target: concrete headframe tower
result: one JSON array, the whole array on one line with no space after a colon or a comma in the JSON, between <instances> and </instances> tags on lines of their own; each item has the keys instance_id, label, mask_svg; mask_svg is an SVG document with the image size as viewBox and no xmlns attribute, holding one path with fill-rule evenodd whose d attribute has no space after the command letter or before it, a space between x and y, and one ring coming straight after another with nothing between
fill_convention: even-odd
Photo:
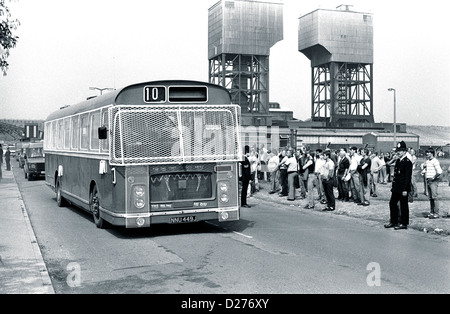
<instances>
[{"instance_id":1,"label":"concrete headframe tower","mask_svg":"<svg viewBox=\"0 0 450 314\"><path fill-rule=\"evenodd\" d=\"M208 39L209 79L210 83L222 86L228 89L232 96L233 103L241 105L242 111L242 126L256 125L272 126L272 119L269 113L269 64L270 48L278 42L283 39L283 7L281 3L272 3L259 1L241 0L221 0L209 9L209 35Z\"/></svg>"},{"instance_id":2,"label":"concrete headframe tower","mask_svg":"<svg viewBox=\"0 0 450 314\"><path fill-rule=\"evenodd\" d=\"M368 13L353 12L350 5L343 5L334 10L318 9L299 18L299 26L298 39L299 51L311 60L312 74L312 120L325 122L330 126L352 127L356 123L374 123L373 106L373 32L372 15Z\"/></svg>"}]
</instances>

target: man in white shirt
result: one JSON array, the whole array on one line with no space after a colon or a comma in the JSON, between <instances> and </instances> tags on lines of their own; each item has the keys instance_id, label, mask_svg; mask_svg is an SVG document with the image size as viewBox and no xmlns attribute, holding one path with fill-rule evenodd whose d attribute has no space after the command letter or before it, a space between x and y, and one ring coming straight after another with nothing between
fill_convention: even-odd
<instances>
[{"instance_id":1,"label":"man in white shirt","mask_svg":"<svg viewBox=\"0 0 450 314\"><path fill-rule=\"evenodd\" d=\"M325 163L321 169L321 176L325 194L327 202L327 207L322 211L334 211L335 209L334 182L333 184L335 170L334 172L335 166L334 162L331 158L331 152L326 151L324 155L324 159Z\"/></svg>"},{"instance_id":2,"label":"man in white shirt","mask_svg":"<svg viewBox=\"0 0 450 314\"><path fill-rule=\"evenodd\" d=\"M417 157L415 153L415 150L411 147L409 147L408 150L408 154L411 161L413 165L413 170L411 184L411 191L409 194L408 199L409 197L409 202L412 203L414 199L414 197L418 198L417 187L417 182L416 182L414 170L415 170L417 161Z\"/></svg>"},{"instance_id":3,"label":"man in white shirt","mask_svg":"<svg viewBox=\"0 0 450 314\"><path fill-rule=\"evenodd\" d=\"M322 150L316 150L316 154L312 153L307 154L308 159L309 159L303 167L306 171L307 168L309 173L308 178L308 205L304 208L309 209L313 209L315 205L314 196L314 188L318 188L317 189L319 195L319 199L324 200L325 198L323 191L323 184L321 179L320 170L324 164L323 155Z\"/></svg>"},{"instance_id":4,"label":"man in white shirt","mask_svg":"<svg viewBox=\"0 0 450 314\"><path fill-rule=\"evenodd\" d=\"M320 201L322 204L326 204L326 198L324 192L324 188L322 182L321 173L322 175L322 167L324 166L325 162L323 152L320 148L316 150L315 168L314 173L317 175L318 179L318 183L317 188L319 196Z\"/></svg>"},{"instance_id":5,"label":"man in white shirt","mask_svg":"<svg viewBox=\"0 0 450 314\"><path fill-rule=\"evenodd\" d=\"M292 149L289 149L287 153L287 158L283 159L282 164L284 163L285 164L287 168L288 180L288 198L286 198L290 201L294 201L295 199L295 178L297 175L297 165L298 165L296 157L295 157Z\"/></svg>"},{"instance_id":6,"label":"man in white shirt","mask_svg":"<svg viewBox=\"0 0 450 314\"><path fill-rule=\"evenodd\" d=\"M436 219L440 217L439 214L439 206L437 201L438 193L438 185L439 179L443 172L439 162L434 155L434 150L428 149L426 152L427 159L425 163L424 171L424 175L427 183L428 195L430 202L430 213L428 218L432 219Z\"/></svg>"},{"instance_id":7,"label":"man in white shirt","mask_svg":"<svg viewBox=\"0 0 450 314\"><path fill-rule=\"evenodd\" d=\"M272 157L269 159L268 164L268 169L270 173L271 187L269 194L273 194L277 192L278 191L279 181L279 177L278 179L279 174L279 170L278 170L280 159L279 161L278 151L274 148L271 153Z\"/></svg>"},{"instance_id":8,"label":"man in white shirt","mask_svg":"<svg viewBox=\"0 0 450 314\"><path fill-rule=\"evenodd\" d=\"M356 203L360 203L361 199L359 195L360 187L360 178L359 174L357 170L359 164L362 157L357 153L358 151L357 147L353 146L354 147L351 147L349 152L350 156L350 163L349 172L351 173L350 188L352 196L353 201Z\"/></svg>"},{"instance_id":9,"label":"man in white shirt","mask_svg":"<svg viewBox=\"0 0 450 314\"><path fill-rule=\"evenodd\" d=\"M377 197L376 188L378 181L378 177L381 170L383 166L377 152L373 152L370 157L371 157L370 179L369 183L370 185L370 195L373 197Z\"/></svg>"}]
</instances>

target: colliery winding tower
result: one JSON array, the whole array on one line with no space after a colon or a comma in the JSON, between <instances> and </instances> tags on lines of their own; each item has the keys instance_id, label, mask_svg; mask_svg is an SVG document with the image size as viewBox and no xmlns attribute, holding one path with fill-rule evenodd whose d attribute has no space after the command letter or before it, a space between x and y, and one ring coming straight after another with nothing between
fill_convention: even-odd
<instances>
[{"instance_id":1,"label":"colliery winding tower","mask_svg":"<svg viewBox=\"0 0 450 314\"><path fill-rule=\"evenodd\" d=\"M242 126L272 126L272 118L269 112L269 64L270 48L283 39L283 7L281 3L272 3L259 1L239 0L221 0L209 9L209 39L208 43L209 79L210 83L225 87L230 91L233 103L239 104L242 109Z\"/></svg>"},{"instance_id":2,"label":"colliery winding tower","mask_svg":"<svg viewBox=\"0 0 450 314\"><path fill-rule=\"evenodd\" d=\"M356 123L374 123L373 106L373 33L372 14L351 11L351 6L343 5L334 10L318 9L299 18L299 26L298 39L299 51L311 60L312 74L312 120L324 122L329 126L344 127L351 127Z\"/></svg>"}]
</instances>

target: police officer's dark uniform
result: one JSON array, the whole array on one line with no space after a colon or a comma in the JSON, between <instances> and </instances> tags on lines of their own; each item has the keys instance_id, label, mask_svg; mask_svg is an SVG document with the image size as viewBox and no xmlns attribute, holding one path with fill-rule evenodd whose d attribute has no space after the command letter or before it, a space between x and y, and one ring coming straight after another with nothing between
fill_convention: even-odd
<instances>
[{"instance_id":1,"label":"police officer's dark uniform","mask_svg":"<svg viewBox=\"0 0 450 314\"><path fill-rule=\"evenodd\" d=\"M241 160L242 171L241 173L242 175L240 179L242 181L241 202L241 207L245 207L248 208L252 207L247 204L247 194L249 183L251 179L251 173L250 164L249 160L246 155L249 153L249 147L245 145L245 154L243 160L242 162Z\"/></svg>"},{"instance_id":2,"label":"police officer's dark uniform","mask_svg":"<svg viewBox=\"0 0 450 314\"><path fill-rule=\"evenodd\" d=\"M394 228L395 230L406 229L409 223L409 215L408 194L411 190L412 166L413 168L412 162L407 158L406 154L407 148L405 142L401 141L398 145L396 151L404 155L397 159L394 170L394 175L391 192L392 192L391 198L389 203L390 211L390 223L383 226L386 228ZM400 208L401 214L400 223L399 225L398 208L398 203L400 200Z\"/></svg>"}]
</instances>

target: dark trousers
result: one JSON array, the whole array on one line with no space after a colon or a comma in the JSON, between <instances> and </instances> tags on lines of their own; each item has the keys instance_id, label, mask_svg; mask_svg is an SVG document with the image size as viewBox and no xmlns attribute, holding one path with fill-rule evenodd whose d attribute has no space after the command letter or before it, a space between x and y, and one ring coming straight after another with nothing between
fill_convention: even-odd
<instances>
[{"instance_id":1,"label":"dark trousers","mask_svg":"<svg viewBox=\"0 0 450 314\"><path fill-rule=\"evenodd\" d=\"M337 176L338 188L338 198L340 199L344 199L348 200L349 198L349 191L348 182L344 181L344 177L343 175L339 175Z\"/></svg>"},{"instance_id":2,"label":"dark trousers","mask_svg":"<svg viewBox=\"0 0 450 314\"><path fill-rule=\"evenodd\" d=\"M398 202L400 202L400 211L401 215L400 219L400 223L404 225L408 225L409 223L409 212L408 195L403 197L402 193L395 193L393 192L389 203L390 211L390 222L395 225L399 223L399 219Z\"/></svg>"},{"instance_id":3,"label":"dark trousers","mask_svg":"<svg viewBox=\"0 0 450 314\"><path fill-rule=\"evenodd\" d=\"M323 180L324 193L327 201L327 206L334 209L335 208L335 204L334 187L333 178L329 180Z\"/></svg>"},{"instance_id":4,"label":"dark trousers","mask_svg":"<svg viewBox=\"0 0 450 314\"><path fill-rule=\"evenodd\" d=\"M249 180L245 180L245 178L242 182L241 199L241 206L247 205L247 194L248 192Z\"/></svg>"},{"instance_id":5,"label":"dark trousers","mask_svg":"<svg viewBox=\"0 0 450 314\"><path fill-rule=\"evenodd\" d=\"M288 176L287 169L281 169L280 172L280 182L282 189L281 194L285 196L287 196L289 191L288 182Z\"/></svg>"}]
</instances>

